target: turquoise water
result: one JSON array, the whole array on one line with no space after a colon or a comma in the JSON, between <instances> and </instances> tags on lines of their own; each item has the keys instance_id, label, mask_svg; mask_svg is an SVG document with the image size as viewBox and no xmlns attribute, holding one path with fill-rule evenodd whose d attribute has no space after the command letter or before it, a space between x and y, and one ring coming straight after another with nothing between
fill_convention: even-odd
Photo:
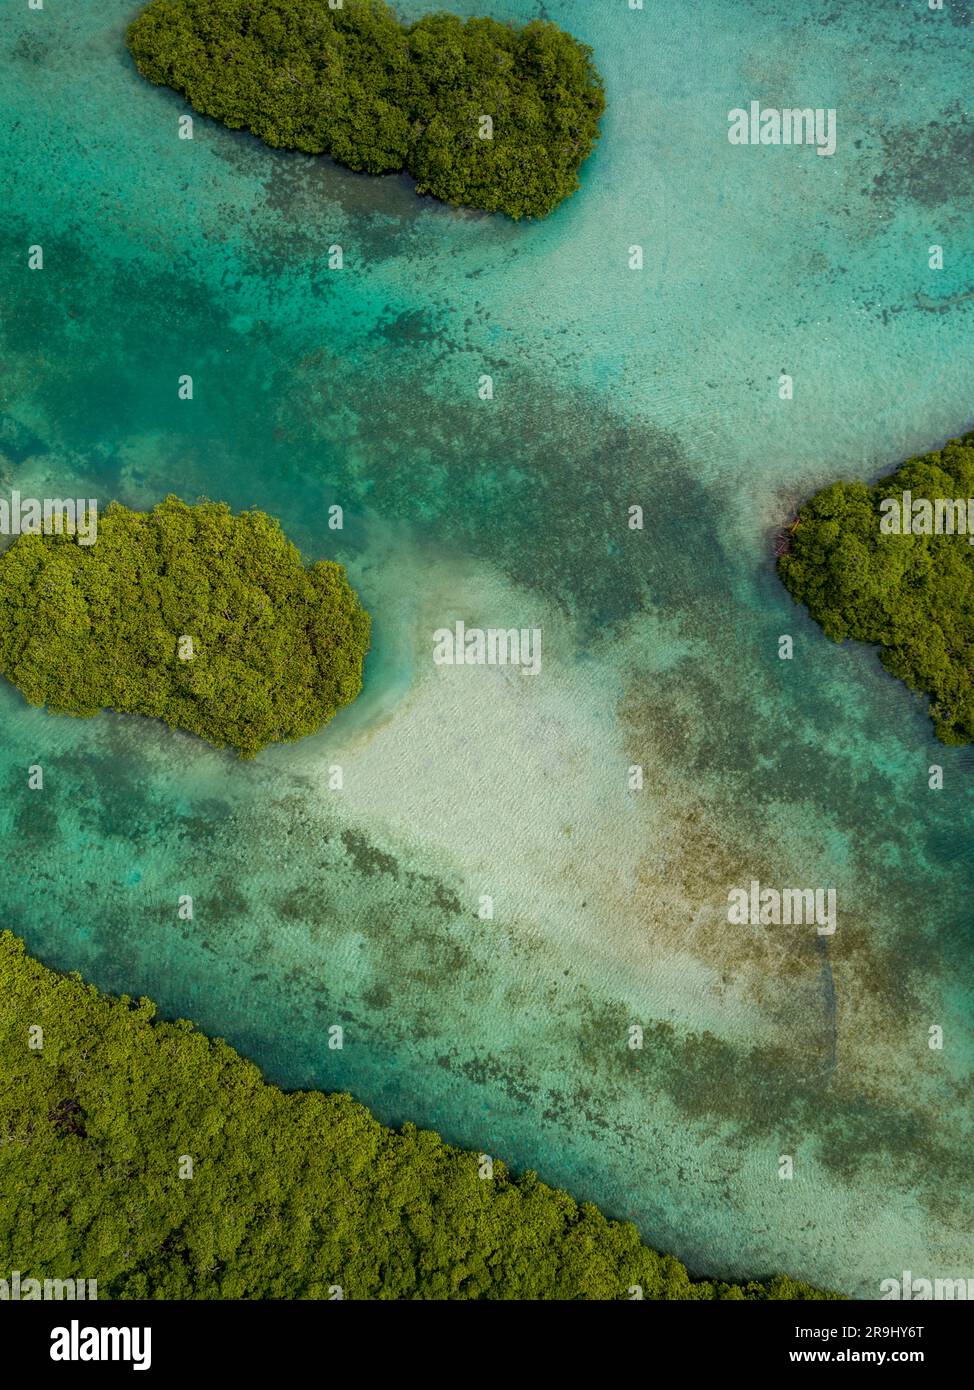
<instances>
[{"instance_id":1,"label":"turquoise water","mask_svg":"<svg viewBox=\"0 0 974 1390\"><path fill-rule=\"evenodd\" d=\"M10 4L2 12L2 488L31 496L88 496L148 506L170 491L267 508L308 555L342 558L376 620L363 697L319 735L245 763L143 720L55 720L1 688L5 920L40 958L224 1035L282 1085L349 1089L392 1124L409 1118L593 1199L702 1273L757 1276L781 1269L868 1298L886 1276L970 1275L970 954L974 758L934 743L922 703L883 673L873 652L828 644L775 580L772 537L801 499L832 476L871 476L971 425L974 262L969 5L768 3L550 2L543 12L594 45L609 93L604 135L577 196L541 225L519 225L418 200L405 178L367 179L196 120L192 142L176 138L181 99L136 77L122 43L130 2ZM542 674L433 666L431 633L455 622L543 629ZM837 109L838 152L730 146L726 111L750 101ZM725 895L750 882L838 889L839 931L728 926ZM492 13L523 21L541 7L505 0ZM27 791L26 767L44 766L44 792ZM27 270L27 246L44 245L44 270ZM328 530L329 505L344 506L345 530ZM794 636L795 660L778 660L780 634ZM781 372L794 375L794 400L778 399ZM193 375L194 400L177 399L179 375ZM184 893L195 898L191 924L175 916ZM931 763L944 766L944 790L927 788ZM632 504L644 506L645 530L627 529ZM928 269L930 245L944 246L944 270ZM644 246L644 270L627 268L631 245ZM795 1160L794 1180L778 1179L781 1154Z\"/></svg>"}]
</instances>

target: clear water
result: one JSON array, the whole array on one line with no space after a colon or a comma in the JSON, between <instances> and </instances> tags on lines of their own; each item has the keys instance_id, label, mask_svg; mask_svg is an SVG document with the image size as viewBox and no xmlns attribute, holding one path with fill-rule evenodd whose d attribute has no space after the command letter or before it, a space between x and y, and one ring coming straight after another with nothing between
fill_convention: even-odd
<instances>
[{"instance_id":1,"label":"clear water","mask_svg":"<svg viewBox=\"0 0 974 1390\"><path fill-rule=\"evenodd\" d=\"M152 504L169 491L267 508L308 555L342 558L376 620L364 696L320 735L245 763L143 720L52 718L0 688L4 919L42 959L224 1035L282 1085L348 1089L389 1123L412 1119L592 1198L700 1272L737 1277L784 1270L865 1297L890 1275L972 1275L969 1103L974 759L934 743L921 701L884 675L872 651L828 644L775 580L772 536L802 498L832 476L871 476L969 426L974 375L969 4L743 1L629 8L625 0L495 0L491 13L520 21L543 12L594 45L609 93L603 140L575 197L542 225L516 225L417 199L406 180L363 178L196 120L193 141L176 139L182 100L137 78L122 45L130 0L47 1L41 13L9 0L2 13L2 491ZM543 673L434 667L431 633L454 622L543 628ZM749 101L837 108L839 151L729 146L726 111ZM728 926L726 893L750 882L838 888L839 931ZM44 792L27 791L27 766L44 766ZM327 530L330 504L345 507L345 531ZM794 401L777 398L780 372L795 376ZM629 505L645 507L645 531L626 528ZM44 245L44 271L26 270L31 244ZM780 634L795 637L794 661L778 661ZM194 922L175 916L183 893L194 895ZM180 374L194 376L194 400L177 400ZM928 269L929 245L944 245L945 269ZM494 376L495 400L478 399L480 374ZM626 787L632 763L645 767L643 791ZM927 788L931 763L944 766L944 790ZM346 1046L329 1051L326 1030L337 1021ZM344 247L345 269L326 268L331 245ZM632 244L644 246L644 271L627 268ZM778 1179L781 1154L795 1160L794 1180Z\"/></svg>"}]
</instances>

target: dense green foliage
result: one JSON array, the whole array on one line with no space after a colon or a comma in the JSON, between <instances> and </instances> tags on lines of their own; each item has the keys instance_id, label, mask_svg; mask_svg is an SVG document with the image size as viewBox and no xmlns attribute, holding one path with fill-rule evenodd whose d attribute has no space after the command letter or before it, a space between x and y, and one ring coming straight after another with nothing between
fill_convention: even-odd
<instances>
[{"instance_id":1,"label":"dense green foliage","mask_svg":"<svg viewBox=\"0 0 974 1390\"><path fill-rule=\"evenodd\" d=\"M828 636L838 641L848 638L881 644L880 658L888 671L912 688L930 696L930 711L938 737L945 743L960 744L974 740L974 548L964 534L882 534L880 504L887 498L900 499L906 490L916 499L974 499L974 433L949 441L943 450L910 460L871 487L861 482L837 482L819 492L801 509L789 552L778 561L781 577L795 600L804 604Z\"/></svg>"},{"instance_id":2,"label":"dense green foliage","mask_svg":"<svg viewBox=\"0 0 974 1390\"><path fill-rule=\"evenodd\" d=\"M691 1282L682 1264L643 1247L633 1226L614 1222L527 1174L515 1182L498 1161L489 1179L478 1176L478 1155L447 1146L436 1134L407 1125L400 1133L383 1126L346 1094L281 1093L222 1041L208 1039L186 1022L154 1022L151 1001L107 998L76 976L62 976L26 956L21 942L7 931L0 934L0 1278L15 1268L32 1278L96 1278L101 1298L327 1298L337 1284L348 1298L625 1299L632 1284L654 1299L801 1299L827 1296L784 1277L745 1286ZM192 1178L178 1176L183 1156L193 1159ZM30 1029L41 1027L43 1048L32 1050Z\"/></svg>"},{"instance_id":3,"label":"dense green foliage","mask_svg":"<svg viewBox=\"0 0 974 1390\"><path fill-rule=\"evenodd\" d=\"M330 156L351 168L376 173L409 170L419 190L449 202L520 216L545 216L578 187L578 170L596 142L605 97L588 48L550 22L534 21L518 30L493 21L435 14L403 27L384 0L345 0L340 9L330 9L326 0L154 0L129 28L128 45L143 76L182 92L196 110L235 128L247 128L270 145ZM481 136L483 115L493 120L492 139Z\"/></svg>"},{"instance_id":4,"label":"dense green foliage","mask_svg":"<svg viewBox=\"0 0 974 1390\"><path fill-rule=\"evenodd\" d=\"M98 521L97 543L86 547L67 534L22 535L0 558L0 672L18 686L30 703L79 716L91 716L103 708L152 716L250 756L272 741L295 739L316 730L359 693L371 625L340 565L322 560L307 568L275 520L255 510L235 517L224 503L189 505L172 496L148 514L112 504Z\"/></svg>"}]
</instances>

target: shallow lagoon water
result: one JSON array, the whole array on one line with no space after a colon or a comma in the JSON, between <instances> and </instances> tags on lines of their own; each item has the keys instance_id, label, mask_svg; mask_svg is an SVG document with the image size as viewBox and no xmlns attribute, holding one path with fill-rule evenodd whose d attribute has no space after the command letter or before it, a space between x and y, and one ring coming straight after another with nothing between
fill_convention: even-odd
<instances>
[{"instance_id":1,"label":"shallow lagoon water","mask_svg":"<svg viewBox=\"0 0 974 1390\"><path fill-rule=\"evenodd\" d=\"M348 1089L392 1124L411 1119L588 1196L702 1273L760 1276L779 1269L867 1297L885 1276L971 1274L969 960L974 758L935 744L921 702L883 674L873 651L828 643L775 580L772 536L802 498L832 476L872 476L970 425L974 264L969 97L970 6L707 3L630 10L624 0L548 4L543 12L595 46L611 104L581 191L542 225L515 224L418 200L406 179L366 179L196 120L193 141L177 140L178 96L140 82L122 46L129 0L73 8L50 1L42 13L6 6L0 24L4 71L2 321L3 489L150 505L169 491L267 508L308 555L343 558L376 622L363 697L318 736L244 762L142 720L55 720L1 689L5 919L42 959L224 1035L282 1085ZM469 625L541 626L542 674L433 667L431 631L461 618ZM753 98L770 105L835 106L840 144L832 160L805 149L730 147L725 113ZM836 886L838 932L728 926L726 893L753 878L778 886ZM536 4L502 3L497 17L532 18ZM26 791L26 766L45 767L44 794ZM26 271L28 245L44 244L45 270ZM194 922L177 921L179 894L194 895ZM795 400L778 400L780 372L795 376ZM176 399L179 374L194 376L194 401ZM645 507L645 531L626 528L631 504ZM795 660L778 661L780 634L794 635ZM945 270L928 270L929 245L944 245ZM795 1156L795 1180L778 1179L779 1155ZM331 503L346 509L341 534L326 526ZM326 269L330 245L343 245L345 270ZM345 1025L345 1048L327 1049L332 1022ZM944 790L927 788L930 764L944 765ZM495 378L494 401L476 395L483 372ZM943 1051L926 1046L931 1024L945 1028ZM494 898L494 920L477 917L481 894ZM638 242L646 269L626 265Z\"/></svg>"}]
</instances>

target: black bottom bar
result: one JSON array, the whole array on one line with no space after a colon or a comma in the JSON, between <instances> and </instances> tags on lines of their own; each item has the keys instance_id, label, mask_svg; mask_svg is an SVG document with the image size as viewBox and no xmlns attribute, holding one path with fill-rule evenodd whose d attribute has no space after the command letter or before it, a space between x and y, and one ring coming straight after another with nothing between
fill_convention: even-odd
<instances>
[{"instance_id":1,"label":"black bottom bar","mask_svg":"<svg viewBox=\"0 0 974 1390\"><path fill-rule=\"evenodd\" d=\"M293 1369L305 1359L327 1376L329 1366L343 1365L362 1338L373 1369L387 1353L395 1364L453 1376L463 1371L452 1338L463 1336L474 1360L469 1368L480 1381L493 1362L508 1373L514 1361L533 1371L541 1361L546 1375L565 1360L569 1367L581 1352L610 1370L621 1351L629 1358L637 1337L650 1367L660 1368L661 1354L687 1372L771 1370L780 1375L809 1366L822 1369L867 1366L898 1370L947 1369L960 1359L970 1342L970 1321L964 1305L937 1301L805 1303L651 1303L633 1304L350 1302L175 1303L95 1302L5 1302L0 1307L5 1362L13 1358L21 1375L34 1369L67 1379L84 1372L171 1375L175 1372L255 1373ZM442 1351L454 1345L446 1363Z\"/></svg>"}]
</instances>

